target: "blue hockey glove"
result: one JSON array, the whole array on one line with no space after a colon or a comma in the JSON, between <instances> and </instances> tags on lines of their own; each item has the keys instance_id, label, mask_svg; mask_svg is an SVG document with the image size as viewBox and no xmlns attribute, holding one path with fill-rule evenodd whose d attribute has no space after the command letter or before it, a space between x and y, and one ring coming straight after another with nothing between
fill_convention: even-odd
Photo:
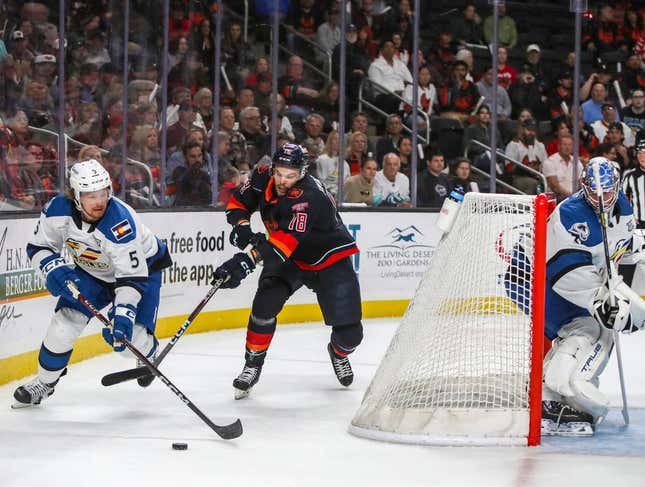
<instances>
[{"instance_id":1,"label":"blue hockey glove","mask_svg":"<svg viewBox=\"0 0 645 487\"><path fill-rule=\"evenodd\" d=\"M261 233L254 233L252 230L249 222L245 221L236 225L232 228L229 240L232 245L242 250L243 250L250 244L256 245L260 242L266 239L265 235Z\"/></svg>"},{"instance_id":2,"label":"blue hockey glove","mask_svg":"<svg viewBox=\"0 0 645 487\"><path fill-rule=\"evenodd\" d=\"M215 270L212 285L219 279L224 279L224 283L219 287L224 288L230 288L230 289L238 287L243 279L252 273L256 266L252 258L244 252L237 253L230 259L225 262Z\"/></svg>"},{"instance_id":3,"label":"blue hockey glove","mask_svg":"<svg viewBox=\"0 0 645 487\"><path fill-rule=\"evenodd\" d=\"M61 296L74 301L74 297L66 286L66 281L72 281L78 288L80 280L73 264L68 263L57 253L42 260L40 266L46 280L46 287L53 296Z\"/></svg>"},{"instance_id":4,"label":"blue hockey glove","mask_svg":"<svg viewBox=\"0 0 645 487\"><path fill-rule=\"evenodd\" d=\"M136 313L136 307L129 304L119 304L112 308L109 314L113 324L112 331L108 328L103 328L102 333L104 339L108 344L112 346L115 352L121 352L125 350L124 338L131 342Z\"/></svg>"}]
</instances>

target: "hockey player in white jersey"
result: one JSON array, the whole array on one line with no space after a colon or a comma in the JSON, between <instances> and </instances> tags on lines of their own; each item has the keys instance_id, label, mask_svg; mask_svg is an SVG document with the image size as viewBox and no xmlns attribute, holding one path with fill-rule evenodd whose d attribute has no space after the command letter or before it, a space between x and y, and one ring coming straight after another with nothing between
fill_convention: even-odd
<instances>
[{"instance_id":1,"label":"hockey player in white jersey","mask_svg":"<svg viewBox=\"0 0 645 487\"><path fill-rule=\"evenodd\" d=\"M35 379L17 388L14 394L16 401L15 407L25 407L37 404L52 395L60 377L65 374L74 343L93 315L74 298L66 286L68 280L74 282L84 296L98 309L113 304L109 313L114 329L103 328L103 337L116 351L131 357L123 342L124 337L149 358L154 357L158 343L154 335L161 282L161 270L171 264L166 245L141 223L133 209L112 195L112 187L109 174L97 160L90 159L71 166L69 180L70 189L67 194L54 197L43 209L33 234L27 245L27 252L34 267L43 273L47 288L53 296L59 297L54 314L40 349L38 374ZM139 384L145 387L151 382L147 376Z\"/></svg>"},{"instance_id":2,"label":"hockey player in white jersey","mask_svg":"<svg viewBox=\"0 0 645 487\"><path fill-rule=\"evenodd\" d=\"M634 234L635 222L633 211L623 192L619 190L620 176L614 164L601 156L591 159L580 180L582 189L561 202L549 218L547 228L547 276L545 334L552 341L552 347L545 357L543 375L542 435L592 435L595 427L607 414L609 402L599 389L599 379L608 361L614 344L612 330L628 333L644 328L645 320L645 302L612 270L614 281L612 287L616 302L611 300L607 280L606 261L601 224L599 218L599 200L596 190L595 171L599 171L605 212L607 212L607 242L613 270L617 268L622 257L627 253L637 257L643 245L643 238Z\"/></svg>"}]
</instances>

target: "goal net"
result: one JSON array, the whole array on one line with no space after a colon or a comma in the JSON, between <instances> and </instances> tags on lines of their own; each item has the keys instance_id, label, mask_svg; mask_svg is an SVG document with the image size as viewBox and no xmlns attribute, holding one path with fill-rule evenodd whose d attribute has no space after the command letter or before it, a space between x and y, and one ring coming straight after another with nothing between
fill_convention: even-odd
<instances>
[{"instance_id":1,"label":"goal net","mask_svg":"<svg viewBox=\"0 0 645 487\"><path fill-rule=\"evenodd\" d=\"M452 230L442 239L429 265L350 426L350 432L356 435L388 441L435 444L538 444L541 407L541 369L543 334L545 228L548 203L545 196L521 196L469 193L464 200Z\"/></svg>"}]
</instances>

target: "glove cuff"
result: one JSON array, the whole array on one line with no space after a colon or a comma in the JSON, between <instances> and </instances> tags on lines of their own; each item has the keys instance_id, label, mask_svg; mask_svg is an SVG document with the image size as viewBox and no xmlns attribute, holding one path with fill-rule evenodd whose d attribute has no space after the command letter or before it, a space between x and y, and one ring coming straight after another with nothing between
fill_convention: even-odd
<instances>
[{"instance_id":1,"label":"glove cuff","mask_svg":"<svg viewBox=\"0 0 645 487\"><path fill-rule=\"evenodd\" d=\"M67 263L64 258L61 257L60 254L54 254L46 258L41 261L41 268L40 266L42 272L45 277L52 271L57 268L62 266L67 265Z\"/></svg>"},{"instance_id":2,"label":"glove cuff","mask_svg":"<svg viewBox=\"0 0 645 487\"><path fill-rule=\"evenodd\" d=\"M117 304L115 310L115 314L114 312L115 317L121 316L127 318L134 323L136 316L136 307L130 304Z\"/></svg>"}]
</instances>

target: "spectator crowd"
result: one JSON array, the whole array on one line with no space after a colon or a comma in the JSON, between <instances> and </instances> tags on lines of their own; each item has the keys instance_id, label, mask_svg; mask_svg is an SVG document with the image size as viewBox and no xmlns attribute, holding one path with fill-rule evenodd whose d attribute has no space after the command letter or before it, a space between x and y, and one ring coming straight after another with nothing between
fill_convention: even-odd
<instances>
[{"instance_id":1,"label":"spectator crowd","mask_svg":"<svg viewBox=\"0 0 645 487\"><path fill-rule=\"evenodd\" d=\"M1 3L0 49L0 209L37 210L60 189L59 166L92 156L104 165L112 177L115 192L135 207L225 205L228 195L247 179L256 166L270 162L272 110L277 109L277 143L298 142L308 151L311 171L335 198L342 186L343 204L410 208L415 193L417 206L437 208L456 185L467 191L490 191L488 179L480 173L496 167L498 179L528 194L552 190L560 200L573 192L574 134L579 136L578 174L591 156L605 155L627 173L645 164L645 111L645 7L634 1L590 2L583 26L579 107L573 105L573 16L562 2L544 0L539 6L550 15L535 16L536 3L499 5L497 145L506 155L491 161L490 138L494 71L490 51L493 21L489 2L421 1L419 52L412 52L414 14L411 0L351 0L343 40L340 27L341 0L282 0L279 66L270 66L271 0L255 0L246 23L237 1L224 1L220 70L215 72L215 1L171 0L168 36L167 109L162 113L163 10L150 1L131 0L127 42L124 46L124 2L68 1L65 38L59 39L57 2L23 2L15 0ZM338 133L340 42L346 46L345 133ZM412 146L413 59L418 59L418 147ZM66 155L57 154L58 110L64 114L64 131L69 137ZM59 80L59 42L65 42L64 78ZM129 72L123 73L124 51L128 54ZM277 71L276 95L272 92L273 70ZM573 112L579 113L579 125L573 127ZM219 77L220 92L214 93L215 76ZM64 106L58 91L62 81ZM412 162L416 151L417 174ZM220 109L214 113L216 95Z\"/></svg>"}]
</instances>

